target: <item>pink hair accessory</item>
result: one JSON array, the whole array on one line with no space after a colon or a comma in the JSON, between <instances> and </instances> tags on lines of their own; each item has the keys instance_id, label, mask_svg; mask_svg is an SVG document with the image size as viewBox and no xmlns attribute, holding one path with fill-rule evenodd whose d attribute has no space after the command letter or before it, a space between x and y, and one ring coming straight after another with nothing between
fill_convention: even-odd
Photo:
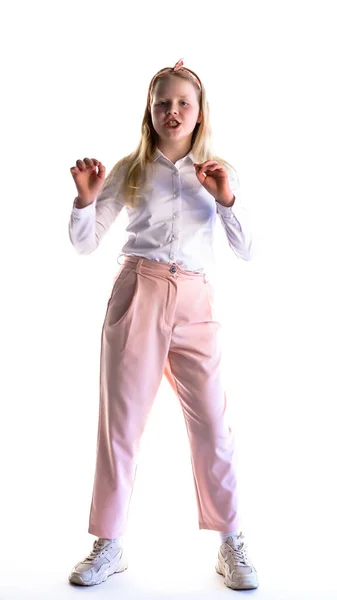
<instances>
[{"instance_id":1,"label":"pink hair accessory","mask_svg":"<svg viewBox=\"0 0 337 600\"><path fill-rule=\"evenodd\" d=\"M174 72L179 70L183 69L189 72L200 88L201 88L201 84L199 80L190 70L183 66L184 62L182 57L174 66L173 69Z\"/></svg>"},{"instance_id":2,"label":"pink hair accessory","mask_svg":"<svg viewBox=\"0 0 337 600\"><path fill-rule=\"evenodd\" d=\"M173 71L176 71L182 68L183 66L183 58L178 61L177 62L173 68Z\"/></svg>"}]
</instances>

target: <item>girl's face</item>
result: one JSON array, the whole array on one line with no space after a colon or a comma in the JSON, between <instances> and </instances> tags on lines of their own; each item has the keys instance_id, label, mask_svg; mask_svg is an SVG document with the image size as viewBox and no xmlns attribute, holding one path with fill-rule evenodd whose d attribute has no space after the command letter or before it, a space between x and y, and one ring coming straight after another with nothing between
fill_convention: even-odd
<instances>
[{"instance_id":1,"label":"girl's face","mask_svg":"<svg viewBox=\"0 0 337 600\"><path fill-rule=\"evenodd\" d=\"M160 139L170 144L171 140L173 147L178 140L180 145L183 141L190 142L196 123L201 123L201 112L199 106L199 101L197 92L193 84L186 80L179 77L170 75L163 79L158 81L155 85L150 109L153 126Z\"/></svg>"}]
</instances>

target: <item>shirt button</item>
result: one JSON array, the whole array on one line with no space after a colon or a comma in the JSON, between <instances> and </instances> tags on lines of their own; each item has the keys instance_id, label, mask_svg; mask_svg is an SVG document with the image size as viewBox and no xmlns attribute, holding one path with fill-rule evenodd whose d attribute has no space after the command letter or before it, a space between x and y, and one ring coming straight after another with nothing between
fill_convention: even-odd
<instances>
[{"instance_id":1,"label":"shirt button","mask_svg":"<svg viewBox=\"0 0 337 600\"><path fill-rule=\"evenodd\" d=\"M173 213L173 218L176 218L176 213Z\"/></svg>"},{"instance_id":2,"label":"shirt button","mask_svg":"<svg viewBox=\"0 0 337 600\"><path fill-rule=\"evenodd\" d=\"M176 236L174 235L172 235L172 239L176 239Z\"/></svg>"}]
</instances>

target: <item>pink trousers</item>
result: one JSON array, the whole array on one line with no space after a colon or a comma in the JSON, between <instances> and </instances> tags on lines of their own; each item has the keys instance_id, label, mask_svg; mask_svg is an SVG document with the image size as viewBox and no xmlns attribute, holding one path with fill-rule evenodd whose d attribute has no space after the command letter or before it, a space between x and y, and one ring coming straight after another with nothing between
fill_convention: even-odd
<instances>
[{"instance_id":1,"label":"pink trousers","mask_svg":"<svg viewBox=\"0 0 337 600\"><path fill-rule=\"evenodd\" d=\"M234 439L231 429L226 422L226 397L221 375L221 341L219 337L221 325L213 316L214 288L205 275L181 269L178 265L164 263L128 256L115 279L102 330L100 373L100 399L96 465L88 531L98 537L113 538L125 535L130 502L135 479L139 443L164 373L178 397L183 411L189 441L198 512L199 528L225 532L235 531L239 529L237 510L237 485L235 473Z\"/></svg>"}]
</instances>

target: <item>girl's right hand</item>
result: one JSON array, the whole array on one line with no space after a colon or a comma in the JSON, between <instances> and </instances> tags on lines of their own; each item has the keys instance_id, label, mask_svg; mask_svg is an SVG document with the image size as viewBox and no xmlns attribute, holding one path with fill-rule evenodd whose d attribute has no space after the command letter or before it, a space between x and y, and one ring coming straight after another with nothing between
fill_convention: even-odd
<instances>
[{"instance_id":1,"label":"girl's right hand","mask_svg":"<svg viewBox=\"0 0 337 600\"><path fill-rule=\"evenodd\" d=\"M74 180L78 192L78 196L76 202L76 207L83 207L92 203L98 195L103 186L105 179L105 168L101 162L96 159L83 158L85 160L76 160L76 167L72 167L70 170ZM96 170L98 167L98 173Z\"/></svg>"}]
</instances>

